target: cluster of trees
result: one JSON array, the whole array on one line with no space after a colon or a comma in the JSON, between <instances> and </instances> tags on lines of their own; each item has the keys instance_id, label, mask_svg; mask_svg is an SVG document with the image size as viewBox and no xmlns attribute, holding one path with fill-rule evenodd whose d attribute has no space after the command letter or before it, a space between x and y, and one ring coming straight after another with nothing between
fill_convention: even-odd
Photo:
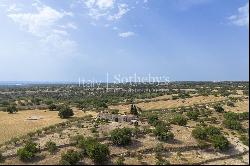
<instances>
[{"instance_id":1,"label":"cluster of trees","mask_svg":"<svg viewBox=\"0 0 250 166\"><path fill-rule=\"evenodd\" d=\"M191 98L191 95L189 93L185 93L182 92L178 93L178 95L172 95L172 100L182 99Z\"/></svg>"},{"instance_id":2,"label":"cluster of trees","mask_svg":"<svg viewBox=\"0 0 250 166\"><path fill-rule=\"evenodd\" d=\"M227 150L229 147L229 142L225 136L224 137L219 129L213 126L209 126L207 127L196 127L192 132L192 136L198 140L206 141L211 143L215 149L217 149L223 151Z\"/></svg>"}]
</instances>

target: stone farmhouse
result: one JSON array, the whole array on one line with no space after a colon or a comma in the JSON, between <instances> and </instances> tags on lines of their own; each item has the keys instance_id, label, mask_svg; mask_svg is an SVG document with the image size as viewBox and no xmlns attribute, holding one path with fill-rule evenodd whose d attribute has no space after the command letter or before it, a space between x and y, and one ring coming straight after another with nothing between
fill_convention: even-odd
<instances>
[{"instance_id":1,"label":"stone farmhouse","mask_svg":"<svg viewBox=\"0 0 250 166\"><path fill-rule=\"evenodd\" d=\"M138 116L132 115L125 115L115 114L111 114L107 112L100 112L97 116L97 118L102 119L103 119L115 122L125 122L136 123L138 120Z\"/></svg>"}]
</instances>

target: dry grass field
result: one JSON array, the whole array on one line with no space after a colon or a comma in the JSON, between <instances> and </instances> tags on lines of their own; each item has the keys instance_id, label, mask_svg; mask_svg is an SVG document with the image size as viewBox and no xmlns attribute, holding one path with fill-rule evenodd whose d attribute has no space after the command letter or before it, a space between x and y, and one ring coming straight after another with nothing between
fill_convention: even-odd
<instances>
[{"instance_id":1,"label":"dry grass field","mask_svg":"<svg viewBox=\"0 0 250 166\"><path fill-rule=\"evenodd\" d=\"M143 110L161 109L171 108L183 106L187 106L195 104L200 104L204 103L220 101L225 99L225 97L215 97L212 95L208 96L199 96L185 99L169 100L165 101L149 102L143 102L136 105L141 108ZM108 108L114 109L118 109L122 112L129 112L130 108L130 105L118 105L116 106L111 106Z\"/></svg>"},{"instance_id":2,"label":"dry grass field","mask_svg":"<svg viewBox=\"0 0 250 166\"><path fill-rule=\"evenodd\" d=\"M44 127L59 123L65 121L58 116L58 112L57 111L39 110L28 110L24 111L19 111L18 113L14 114L9 114L6 112L0 112L0 129L1 133L0 138L0 144L11 139L11 138L24 135L28 133ZM90 113L85 113L76 109L72 109L74 110L74 117L81 117ZM33 116L40 117L41 117L41 119L35 120L27 120L28 118Z\"/></svg>"}]
</instances>

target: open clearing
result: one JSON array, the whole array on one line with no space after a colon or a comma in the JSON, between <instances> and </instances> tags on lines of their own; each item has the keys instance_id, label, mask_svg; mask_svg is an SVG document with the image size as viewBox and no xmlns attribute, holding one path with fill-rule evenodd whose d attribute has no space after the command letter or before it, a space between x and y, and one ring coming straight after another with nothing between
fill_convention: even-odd
<instances>
[{"instance_id":1,"label":"open clearing","mask_svg":"<svg viewBox=\"0 0 250 166\"><path fill-rule=\"evenodd\" d=\"M60 118L57 111L39 110L28 110L24 111L19 111L18 113L14 114L9 114L6 112L0 112L0 129L1 133L0 138L0 144L11 139L11 138L24 135L28 133L44 127L48 126L62 122L67 120L65 120ZM81 117L88 114L78 110L74 109L74 117ZM26 120L30 117L38 117L42 119L34 120Z\"/></svg>"}]
</instances>

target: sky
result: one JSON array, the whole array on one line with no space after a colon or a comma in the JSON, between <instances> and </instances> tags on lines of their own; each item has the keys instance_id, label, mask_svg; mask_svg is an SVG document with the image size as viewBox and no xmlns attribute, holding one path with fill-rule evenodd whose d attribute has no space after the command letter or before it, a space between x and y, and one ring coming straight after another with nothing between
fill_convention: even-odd
<instances>
[{"instance_id":1,"label":"sky","mask_svg":"<svg viewBox=\"0 0 250 166\"><path fill-rule=\"evenodd\" d=\"M0 81L77 81L81 79L88 79L105 80L107 75L124 77L134 75L143 76L150 75L167 77L172 81L212 81L235 80L249 80L249 2L245 0L74 0L70 1L62 0L0 0Z\"/></svg>"}]
</instances>

